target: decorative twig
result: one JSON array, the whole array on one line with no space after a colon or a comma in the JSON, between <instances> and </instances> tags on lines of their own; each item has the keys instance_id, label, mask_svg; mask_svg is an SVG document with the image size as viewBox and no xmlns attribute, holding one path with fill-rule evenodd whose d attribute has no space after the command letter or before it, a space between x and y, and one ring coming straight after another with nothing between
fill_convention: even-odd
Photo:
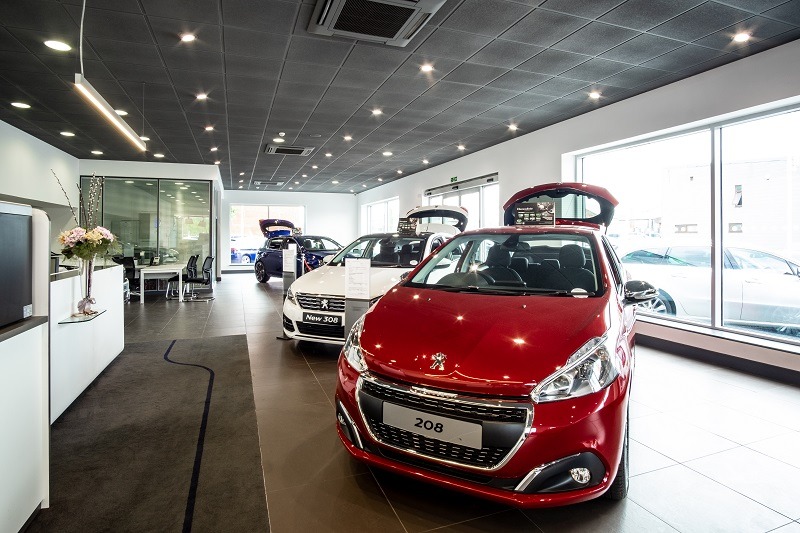
<instances>
[{"instance_id":1,"label":"decorative twig","mask_svg":"<svg viewBox=\"0 0 800 533\"><path fill-rule=\"evenodd\" d=\"M55 172L51 168L51 172L55 178L66 198L74 220L76 221L76 225L80 226L80 223L75 213L75 209L72 205L70 199L58 177Z\"/></svg>"}]
</instances>

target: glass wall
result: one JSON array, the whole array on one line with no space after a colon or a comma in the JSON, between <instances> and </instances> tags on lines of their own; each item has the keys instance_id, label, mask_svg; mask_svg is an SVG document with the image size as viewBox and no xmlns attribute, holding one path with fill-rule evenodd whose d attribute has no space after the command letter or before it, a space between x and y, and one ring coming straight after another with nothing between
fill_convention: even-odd
<instances>
[{"instance_id":1,"label":"glass wall","mask_svg":"<svg viewBox=\"0 0 800 533\"><path fill-rule=\"evenodd\" d=\"M302 232L305 222L305 206L269 205L253 205L231 204L229 217L230 225L230 265L247 265L254 261L258 249L263 246L265 239L260 229L259 220L264 219L279 219L291 222L297 230Z\"/></svg>"},{"instance_id":2,"label":"glass wall","mask_svg":"<svg viewBox=\"0 0 800 533\"><path fill-rule=\"evenodd\" d=\"M466 230L501 226L501 207L499 197L499 183L492 184L458 190L442 194L426 196L426 205L439 205L460 206L467 209L469 217Z\"/></svg>"},{"instance_id":3,"label":"glass wall","mask_svg":"<svg viewBox=\"0 0 800 533\"><path fill-rule=\"evenodd\" d=\"M399 217L399 198L395 197L390 199L366 205L366 225L363 229L365 233L382 233L396 231Z\"/></svg>"},{"instance_id":4,"label":"glass wall","mask_svg":"<svg viewBox=\"0 0 800 533\"><path fill-rule=\"evenodd\" d=\"M794 215L800 198L800 143L796 141L800 126L800 111L795 111L713 126L701 131L580 157L577 170L584 181L604 186L620 201L608 233L631 277L648 281L659 287L659 297L642 312L757 335L765 335L800 342L800 213ZM713 235L718 237L712 251Z\"/></svg>"},{"instance_id":5,"label":"glass wall","mask_svg":"<svg viewBox=\"0 0 800 533\"><path fill-rule=\"evenodd\" d=\"M162 262L186 262L191 255L198 255L200 265L206 256L212 255L210 251L210 191L209 184L205 182L186 182L170 180L159 180L160 203L159 214L158 251Z\"/></svg>"}]
</instances>

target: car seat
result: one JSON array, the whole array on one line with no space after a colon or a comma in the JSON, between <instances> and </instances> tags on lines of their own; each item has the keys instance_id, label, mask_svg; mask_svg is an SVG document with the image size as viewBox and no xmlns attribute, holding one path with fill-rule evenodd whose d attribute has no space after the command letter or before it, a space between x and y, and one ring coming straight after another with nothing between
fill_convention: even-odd
<instances>
[{"instance_id":1,"label":"car seat","mask_svg":"<svg viewBox=\"0 0 800 533\"><path fill-rule=\"evenodd\" d=\"M523 279L528 269L528 258L516 255L510 259L510 268L518 273Z\"/></svg>"},{"instance_id":2,"label":"car seat","mask_svg":"<svg viewBox=\"0 0 800 533\"><path fill-rule=\"evenodd\" d=\"M523 285L522 279L518 273L510 268L511 258L511 251L499 245L496 245L489 249L486 260L484 264L485 267L479 271L488 275L498 284L504 284L504 282L510 282L516 285Z\"/></svg>"},{"instance_id":3,"label":"car seat","mask_svg":"<svg viewBox=\"0 0 800 533\"><path fill-rule=\"evenodd\" d=\"M395 243L390 241L380 241L380 246L379 253L371 259L375 262L398 264L400 260L400 255L395 252Z\"/></svg>"},{"instance_id":4,"label":"car seat","mask_svg":"<svg viewBox=\"0 0 800 533\"><path fill-rule=\"evenodd\" d=\"M596 290L595 277L593 273L585 268L586 260L584 252L581 246L574 244L563 245L559 253L560 267L560 271L567 280L572 284L572 288L580 288L592 292Z\"/></svg>"},{"instance_id":5,"label":"car seat","mask_svg":"<svg viewBox=\"0 0 800 533\"><path fill-rule=\"evenodd\" d=\"M412 250L412 244L405 244L401 246L399 255L399 259L400 263L406 265L410 263L415 258L414 254Z\"/></svg>"}]
</instances>

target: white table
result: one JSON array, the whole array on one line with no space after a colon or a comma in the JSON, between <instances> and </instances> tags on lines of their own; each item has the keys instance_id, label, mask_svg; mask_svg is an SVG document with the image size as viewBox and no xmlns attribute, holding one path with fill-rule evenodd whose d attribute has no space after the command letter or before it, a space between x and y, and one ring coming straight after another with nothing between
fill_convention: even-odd
<instances>
[{"instance_id":1,"label":"white table","mask_svg":"<svg viewBox=\"0 0 800 533\"><path fill-rule=\"evenodd\" d=\"M144 304L145 294L145 282L146 276L162 278L166 275L178 274L178 287L179 301L183 301L182 273L184 265L175 264L173 265L159 265L142 267L139 271L140 273L140 304Z\"/></svg>"}]
</instances>

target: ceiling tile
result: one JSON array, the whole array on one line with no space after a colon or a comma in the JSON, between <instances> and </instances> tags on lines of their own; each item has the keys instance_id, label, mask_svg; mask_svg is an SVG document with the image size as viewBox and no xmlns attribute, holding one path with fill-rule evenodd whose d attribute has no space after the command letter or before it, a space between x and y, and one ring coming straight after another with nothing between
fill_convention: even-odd
<instances>
[{"instance_id":1,"label":"ceiling tile","mask_svg":"<svg viewBox=\"0 0 800 533\"><path fill-rule=\"evenodd\" d=\"M638 64L678 48L684 44L678 41L644 33L603 53L600 57L631 64Z\"/></svg>"},{"instance_id":2,"label":"ceiling tile","mask_svg":"<svg viewBox=\"0 0 800 533\"><path fill-rule=\"evenodd\" d=\"M632 88L644 83L665 75L663 71L640 67L634 67L623 72L602 80L602 83L625 88Z\"/></svg>"},{"instance_id":3,"label":"ceiling tile","mask_svg":"<svg viewBox=\"0 0 800 533\"><path fill-rule=\"evenodd\" d=\"M541 9L536 9L503 34L501 38L544 47L550 46L563 39L589 22L585 19Z\"/></svg>"},{"instance_id":4,"label":"ceiling tile","mask_svg":"<svg viewBox=\"0 0 800 533\"><path fill-rule=\"evenodd\" d=\"M464 101L472 101L486 103L490 103L495 105L500 104L520 93L516 91L507 90L489 87L485 87L474 92L465 98Z\"/></svg>"},{"instance_id":5,"label":"ceiling tile","mask_svg":"<svg viewBox=\"0 0 800 533\"><path fill-rule=\"evenodd\" d=\"M553 46L557 49L575 53L596 56L618 45L639 35L639 32L607 24L596 22L592 22L577 31L563 40Z\"/></svg>"},{"instance_id":6,"label":"ceiling tile","mask_svg":"<svg viewBox=\"0 0 800 533\"><path fill-rule=\"evenodd\" d=\"M161 52L168 68L173 69L218 73L224 73L223 62L223 57L221 53L197 51L184 48L170 47L172 48L161 47Z\"/></svg>"},{"instance_id":7,"label":"ceiling tile","mask_svg":"<svg viewBox=\"0 0 800 533\"><path fill-rule=\"evenodd\" d=\"M720 51L704 47L690 45L686 45L682 47L669 52L644 63L643 66L650 68L659 69L667 71L676 71L681 70L689 66L718 57L723 54Z\"/></svg>"},{"instance_id":8,"label":"ceiling tile","mask_svg":"<svg viewBox=\"0 0 800 533\"><path fill-rule=\"evenodd\" d=\"M287 53L286 60L293 61L334 66L340 66L345 59L352 48L353 44L320 39L292 36L290 44Z\"/></svg>"},{"instance_id":9,"label":"ceiling tile","mask_svg":"<svg viewBox=\"0 0 800 533\"><path fill-rule=\"evenodd\" d=\"M383 46L356 44L348 56L343 66L346 68L387 72L392 72L408 59L410 53L402 51L393 50Z\"/></svg>"},{"instance_id":10,"label":"ceiling tile","mask_svg":"<svg viewBox=\"0 0 800 533\"><path fill-rule=\"evenodd\" d=\"M236 76L259 77L267 79L278 79L282 68L283 62L279 60L226 54L224 57L226 74L230 76Z\"/></svg>"},{"instance_id":11,"label":"ceiling tile","mask_svg":"<svg viewBox=\"0 0 800 533\"><path fill-rule=\"evenodd\" d=\"M143 15L117 12L87 7L84 22L84 37L96 37L125 42L134 42L151 44L153 42L149 28ZM81 8L77 6L66 6L76 25L80 20Z\"/></svg>"},{"instance_id":12,"label":"ceiling tile","mask_svg":"<svg viewBox=\"0 0 800 533\"><path fill-rule=\"evenodd\" d=\"M422 77L410 77L393 75L386 80L380 88L381 91L405 94L412 96L420 95L430 88L436 82Z\"/></svg>"},{"instance_id":13,"label":"ceiling tile","mask_svg":"<svg viewBox=\"0 0 800 533\"><path fill-rule=\"evenodd\" d=\"M468 62L500 67L513 68L524 62L543 50L544 48L517 42L498 39L493 41L474 55L468 59Z\"/></svg>"},{"instance_id":14,"label":"ceiling tile","mask_svg":"<svg viewBox=\"0 0 800 533\"><path fill-rule=\"evenodd\" d=\"M194 50L221 52L222 48L220 27L216 25L198 23L158 17L148 17L148 21L158 44L162 46L183 48ZM195 36L195 40L190 43L181 42L180 36L188 32Z\"/></svg>"},{"instance_id":15,"label":"ceiling tile","mask_svg":"<svg viewBox=\"0 0 800 533\"><path fill-rule=\"evenodd\" d=\"M226 75L225 78L226 87L228 91L238 91L247 92L253 94L270 94L274 92L277 86L277 80L272 80L264 78L257 78L251 77Z\"/></svg>"},{"instance_id":16,"label":"ceiling tile","mask_svg":"<svg viewBox=\"0 0 800 533\"><path fill-rule=\"evenodd\" d=\"M605 15L601 16L598 20L642 31L648 30L689 10L701 3L705 0L628 0Z\"/></svg>"},{"instance_id":17,"label":"ceiling tile","mask_svg":"<svg viewBox=\"0 0 800 533\"><path fill-rule=\"evenodd\" d=\"M557 77L549 80L531 89L531 92L544 95L559 97L587 87L587 83L579 80L575 80Z\"/></svg>"},{"instance_id":18,"label":"ceiling tile","mask_svg":"<svg viewBox=\"0 0 800 533\"><path fill-rule=\"evenodd\" d=\"M280 76L281 81L285 81L313 85L329 85L338 71L337 67L316 66L311 68L306 64L289 62L285 62L282 69Z\"/></svg>"},{"instance_id":19,"label":"ceiling tile","mask_svg":"<svg viewBox=\"0 0 800 533\"><path fill-rule=\"evenodd\" d=\"M393 73L397 75L420 77L433 80L438 80L442 78L461 64L462 62L458 60L428 56L421 54L413 54ZM419 69L424 65L430 65L434 67L434 70L430 72L423 72Z\"/></svg>"},{"instance_id":20,"label":"ceiling tile","mask_svg":"<svg viewBox=\"0 0 800 533\"><path fill-rule=\"evenodd\" d=\"M548 49L535 56L518 67L518 70L522 70L544 74L557 75L590 59L590 56L557 50Z\"/></svg>"},{"instance_id":21,"label":"ceiling tile","mask_svg":"<svg viewBox=\"0 0 800 533\"><path fill-rule=\"evenodd\" d=\"M764 16L782 21L796 26L800 26L800 3L796 0L791 0L763 13Z\"/></svg>"},{"instance_id":22,"label":"ceiling tile","mask_svg":"<svg viewBox=\"0 0 800 533\"><path fill-rule=\"evenodd\" d=\"M243 56L250 56L261 57L271 59L282 59L286 53L289 42L289 36L280 34L267 33L226 26L223 31L225 42L225 53Z\"/></svg>"},{"instance_id":23,"label":"ceiling tile","mask_svg":"<svg viewBox=\"0 0 800 533\"><path fill-rule=\"evenodd\" d=\"M502 105L506 108L511 107L515 108L532 109L538 107L554 100L557 96L549 96L545 94L539 94L532 92L525 92L507 101Z\"/></svg>"},{"instance_id":24,"label":"ceiling tile","mask_svg":"<svg viewBox=\"0 0 800 533\"><path fill-rule=\"evenodd\" d=\"M489 43L492 39L489 37L468 33L439 28L421 45L417 48L416 52L420 54L459 60L465 60L474 54Z\"/></svg>"},{"instance_id":25,"label":"ceiling tile","mask_svg":"<svg viewBox=\"0 0 800 533\"><path fill-rule=\"evenodd\" d=\"M265 2L260 0L222 0L222 24L236 27L261 31L265 28L270 28L271 32L285 34L291 33L298 9L298 5L294 3L278 1Z\"/></svg>"},{"instance_id":26,"label":"ceiling tile","mask_svg":"<svg viewBox=\"0 0 800 533\"><path fill-rule=\"evenodd\" d=\"M719 50L727 52L731 52L737 49L743 49L753 44L754 41L768 39L775 36L794 29L791 25L762 17L753 17L697 40L693 44L710 47ZM752 36L751 41L744 43L738 43L733 41L733 37L740 32L749 32Z\"/></svg>"},{"instance_id":27,"label":"ceiling tile","mask_svg":"<svg viewBox=\"0 0 800 533\"><path fill-rule=\"evenodd\" d=\"M571 69L561 74L563 77L592 82L608 77L628 69L630 65L623 63L596 58L594 58Z\"/></svg>"},{"instance_id":28,"label":"ceiling tile","mask_svg":"<svg viewBox=\"0 0 800 533\"><path fill-rule=\"evenodd\" d=\"M150 16L166 17L210 24L219 24L219 4L218 0L170 0L167 3L162 0L141 0L146 14Z\"/></svg>"},{"instance_id":29,"label":"ceiling tile","mask_svg":"<svg viewBox=\"0 0 800 533\"><path fill-rule=\"evenodd\" d=\"M625 1L623 0L593 0L590 2L583 0L546 0L540 7L568 14L586 18L596 18L607 12Z\"/></svg>"},{"instance_id":30,"label":"ceiling tile","mask_svg":"<svg viewBox=\"0 0 800 533\"><path fill-rule=\"evenodd\" d=\"M525 91L551 78L549 75L531 72L527 72L516 70L512 70L490 83L487 87L510 90L521 92Z\"/></svg>"},{"instance_id":31,"label":"ceiling tile","mask_svg":"<svg viewBox=\"0 0 800 533\"><path fill-rule=\"evenodd\" d=\"M170 80L164 68L136 65L124 62L106 62L105 65L120 81L132 81L141 83L170 84Z\"/></svg>"},{"instance_id":32,"label":"ceiling tile","mask_svg":"<svg viewBox=\"0 0 800 533\"><path fill-rule=\"evenodd\" d=\"M476 34L496 37L530 12L532 8L519 4L510 3L503 0L465 0L441 25L441 27Z\"/></svg>"},{"instance_id":33,"label":"ceiling tile","mask_svg":"<svg viewBox=\"0 0 800 533\"><path fill-rule=\"evenodd\" d=\"M713 2L707 2L688 11L650 30L649 33L679 40L692 41L748 18L750 14L744 11Z\"/></svg>"},{"instance_id":34,"label":"ceiling tile","mask_svg":"<svg viewBox=\"0 0 800 533\"><path fill-rule=\"evenodd\" d=\"M386 72L341 68L331 84L335 87L349 87L366 89L370 89L370 92L375 90L388 78L390 74Z\"/></svg>"},{"instance_id":35,"label":"ceiling tile","mask_svg":"<svg viewBox=\"0 0 800 533\"><path fill-rule=\"evenodd\" d=\"M444 81L463 83L468 83L476 85L485 85L496 79L509 71L508 69L477 64L468 63L464 63L444 78Z\"/></svg>"}]
</instances>

